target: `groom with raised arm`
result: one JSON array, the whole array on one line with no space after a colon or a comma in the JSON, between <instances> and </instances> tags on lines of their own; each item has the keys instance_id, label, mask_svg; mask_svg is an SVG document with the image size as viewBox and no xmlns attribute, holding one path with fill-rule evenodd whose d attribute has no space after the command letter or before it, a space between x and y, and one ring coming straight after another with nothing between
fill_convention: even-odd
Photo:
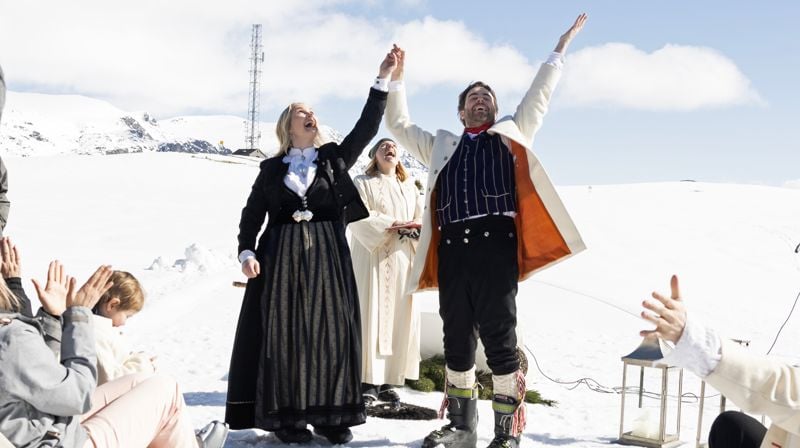
<instances>
[{"instance_id":1,"label":"groom with raised arm","mask_svg":"<svg viewBox=\"0 0 800 448\"><path fill-rule=\"evenodd\" d=\"M488 448L517 447L525 424L525 378L519 367L515 328L517 283L535 272L575 254L585 248L578 232L542 167L531 150L533 137L540 126L551 96L560 76L564 52L587 19L582 13L559 41L554 51L540 69L515 113L497 120L497 101L493 90L483 82L472 83L459 95L458 114L466 129L458 135L441 129L432 135L410 121L403 82L404 51L395 45L394 51L399 63L393 74L385 115L385 124L398 142L429 168L423 226L407 292L439 289L440 314L443 320L447 383L441 413L447 408L449 423L425 437L422 447L429 448L439 446L464 448L477 446L477 402L475 354L478 335L483 342L488 365L493 374L495 436Z\"/></svg>"}]
</instances>

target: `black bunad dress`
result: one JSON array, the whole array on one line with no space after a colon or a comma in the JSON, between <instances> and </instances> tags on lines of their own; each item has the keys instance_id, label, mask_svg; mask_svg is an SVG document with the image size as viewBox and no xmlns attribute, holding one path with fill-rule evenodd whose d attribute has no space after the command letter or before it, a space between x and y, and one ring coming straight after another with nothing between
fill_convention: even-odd
<instances>
[{"instance_id":1,"label":"black bunad dress","mask_svg":"<svg viewBox=\"0 0 800 448\"><path fill-rule=\"evenodd\" d=\"M239 318L230 365L225 419L233 429L260 428L269 431L306 425L347 427L365 423L366 416L361 394L361 332L359 302L345 230L347 223L367 217L368 213L348 173L362 151L377 133L386 103L386 93L371 88L367 102L356 125L340 144L330 143L318 148L316 176L303 198L283 184L289 166L278 156L264 161L242 213L239 237L239 252L254 249L262 273L248 282ZM311 220L296 221L292 216L298 211L311 211ZM257 235L268 214L267 226L255 246Z\"/></svg>"}]
</instances>

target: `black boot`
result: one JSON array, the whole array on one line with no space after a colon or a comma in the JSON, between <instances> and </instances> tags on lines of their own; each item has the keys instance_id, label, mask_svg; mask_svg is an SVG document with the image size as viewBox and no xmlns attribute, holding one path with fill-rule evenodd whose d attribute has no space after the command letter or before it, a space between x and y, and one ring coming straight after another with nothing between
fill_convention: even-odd
<instances>
[{"instance_id":1,"label":"black boot","mask_svg":"<svg viewBox=\"0 0 800 448\"><path fill-rule=\"evenodd\" d=\"M487 448L518 448L521 437L521 433L524 428L525 412L523 403L511 397L505 395L495 394L493 401L493 406L495 422L495 437Z\"/></svg>"},{"instance_id":2,"label":"black boot","mask_svg":"<svg viewBox=\"0 0 800 448\"><path fill-rule=\"evenodd\" d=\"M441 445L447 448L475 448L477 443L477 389L464 389L448 386L447 395L447 407L450 423L432 432L423 440L422 448L431 448Z\"/></svg>"}]
</instances>

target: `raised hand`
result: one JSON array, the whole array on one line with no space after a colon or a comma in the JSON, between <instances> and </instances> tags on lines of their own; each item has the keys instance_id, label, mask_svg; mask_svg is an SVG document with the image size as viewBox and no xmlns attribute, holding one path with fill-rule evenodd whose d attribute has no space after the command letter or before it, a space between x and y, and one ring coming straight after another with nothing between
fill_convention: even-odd
<instances>
[{"instance_id":1,"label":"raised hand","mask_svg":"<svg viewBox=\"0 0 800 448\"><path fill-rule=\"evenodd\" d=\"M79 290L75 291L75 287L76 283L74 278L70 279L69 290L66 303L67 307L77 306L93 308L105 292L113 286L113 282L110 281L113 271L109 265L101 265L90 277Z\"/></svg>"},{"instance_id":2,"label":"raised hand","mask_svg":"<svg viewBox=\"0 0 800 448\"><path fill-rule=\"evenodd\" d=\"M404 72L404 61L405 51L395 44L394 43L391 51L395 56L397 64L392 74L391 80L393 81L402 80Z\"/></svg>"},{"instance_id":3,"label":"raised hand","mask_svg":"<svg viewBox=\"0 0 800 448\"><path fill-rule=\"evenodd\" d=\"M257 277L260 273L260 263L254 258L250 257L245 260L242 264L242 272L248 279Z\"/></svg>"},{"instance_id":4,"label":"raised hand","mask_svg":"<svg viewBox=\"0 0 800 448\"><path fill-rule=\"evenodd\" d=\"M45 311L54 316L60 316L67 309L67 298L69 291L69 286L70 282L74 283L74 280L65 274L63 266L59 261L55 260L49 264L46 284L43 288L35 279L31 279L41 304Z\"/></svg>"},{"instance_id":5,"label":"raised hand","mask_svg":"<svg viewBox=\"0 0 800 448\"><path fill-rule=\"evenodd\" d=\"M3 237L0 243L0 254L2 258L2 263L0 266L0 273L4 279L21 277L21 258L18 250L9 237Z\"/></svg>"},{"instance_id":6,"label":"raised hand","mask_svg":"<svg viewBox=\"0 0 800 448\"><path fill-rule=\"evenodd\" d=\"M378 78L384 79L388 77L395 69L397 65L396 56L393 51L389 51L386 55L379 68L379 73Z\"/></svg>"},{"instance_id":7,"label":"raised hand","mask_svg":"<svg viewBox=\"0 0 800 448\"><path fill-rule=\"evenodd\" d=\"M571 42L574 37L581 31L588 17L586 13L581 13L577 18L573 24L560 38L553 52L564 54L567 48Z\"/></svg>"},{"instance_id":8,"label":"raised hand","mask_svg":"<svg viewBox=\"0 0 800 448\"><path fill-rule=\"evenodd\" d=\"M680 295L678 279L677 276L673 275L670 282L671 290L671 296L668 298L656 292L652 292L652 297L657 300L646 300L642 302L643 307L651 311L641 311L642 318L656 325L655 330L644 330L640 332L640 336L647 336L654 335L666 341L677 343L682 335L686 325L687 315L686 309L683 301Z\"/></svg>"}]
</instances>

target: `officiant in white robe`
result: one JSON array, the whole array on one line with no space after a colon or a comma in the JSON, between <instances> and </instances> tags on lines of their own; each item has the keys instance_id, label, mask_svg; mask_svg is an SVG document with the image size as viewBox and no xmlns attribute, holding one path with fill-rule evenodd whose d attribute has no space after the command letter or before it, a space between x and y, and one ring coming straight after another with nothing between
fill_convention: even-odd
<instances>
[{"instance_id":1,"label":"officiant in white robe","mask_svg":"<svg viewBox=\"0 0 800 448\"><path fill-rule=\"evenodd\" d=\"M398 398L390 386L404 384L405 379L418 379L420 356L420 318L411 295L405 295L405 287L415 254L422 215L423 199L413 179L406 172L399 160L399 149L393 140L385 138L378 141L370 150L371 161L365 174L355 177L355 184L370 214L368 218L350 224L353 264L361 307L362 337L362 380L365 384L365 396L370 385L374 387L373 393L382 401L391 401Z\"/></svg>"}]
</instances>

